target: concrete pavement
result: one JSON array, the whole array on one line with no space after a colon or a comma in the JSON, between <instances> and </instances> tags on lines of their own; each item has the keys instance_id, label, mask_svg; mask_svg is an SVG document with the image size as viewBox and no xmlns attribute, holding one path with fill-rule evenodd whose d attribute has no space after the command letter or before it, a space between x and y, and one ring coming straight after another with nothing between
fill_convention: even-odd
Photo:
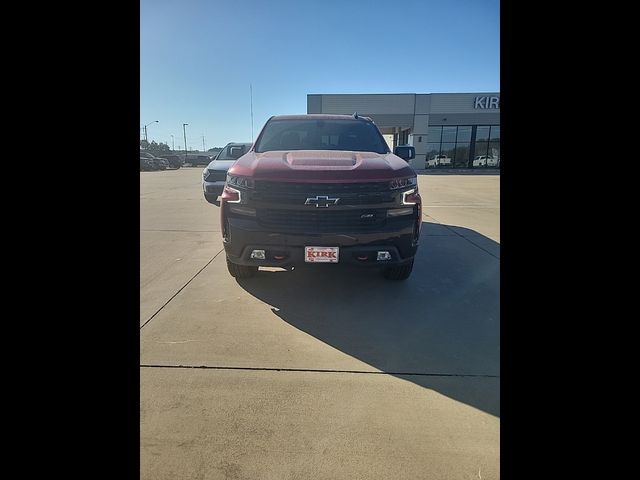
<instances>
[{"instance_id":1,"label":"concrete pavement","mask_svg":"<svg viewBox=\"0 0 640 480\"><path fill-rule=\"evenodd\" d=\"M424 203L422 242L412 277L405 283L388 282L372 270L303 269L292 272L261 272L252 279L237 281L227 274L219 231L218 208L205 202L200 189L200 169L181 169L177 171L141 172L141 478L499 478L499 176L418 175Z\"/></svg>"}]
</instances>

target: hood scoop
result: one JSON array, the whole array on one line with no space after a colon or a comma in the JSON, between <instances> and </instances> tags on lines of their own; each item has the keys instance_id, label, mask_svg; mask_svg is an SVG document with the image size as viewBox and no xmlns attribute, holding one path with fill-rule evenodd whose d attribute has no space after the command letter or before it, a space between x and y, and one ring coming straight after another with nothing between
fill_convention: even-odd
<instances>
[{"instance_id":1,"label":"hood scoop","mask_svg":"<svg viewBox=\"0 0 640 480\"><path fill-rule=\"evenodd\" d=\"M284 154L283 159L292 169L324 169L328 168L335 169L346 169L350 170L355 168L362 163L362 156L358 153L343 153L320 151L313 154L308 153L288 152Z\"/></svg>"}]
</instances>

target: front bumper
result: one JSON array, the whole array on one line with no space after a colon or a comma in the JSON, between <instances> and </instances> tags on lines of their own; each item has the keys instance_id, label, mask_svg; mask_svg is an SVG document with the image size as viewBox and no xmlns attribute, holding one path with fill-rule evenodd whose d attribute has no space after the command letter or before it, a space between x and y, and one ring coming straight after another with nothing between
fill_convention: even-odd
<instances>
[{"instance_id":1,"label":"front bumper","mask_svg":"<svg viewBox=\"0 0 640 480\"><path fill-rule=\"evenodd\" d=\"M410 262L416 253L418 244L414 225L408 225L400 229L390 226L385 228L381 227L379 231L362 233L279 233L265 230L256 220L233 217L227 217L225 224L224 248L230 261L239 265L254 266L284 267L308 265L319 265L305 262L304 258L305 246L340 247L338 263L331 263L327 265L338 265L343 264L371 267L397 266ZM255 249L265 250L266 260L250 258L251 252ZM377 261L377 251L387 250L391 256L391 260Z\"/></svg>"},{"instance_id":2,"label":"front bumper","mask_svg":"<svg viewBox=\"0 0 640 480\"><path fill-rule=\"evenodd\" d=\"M203 180L203 192L206 198L211 198L215 199L222 194L225 185L225 181L207 182Z\"/></svg>"}]
</instances>

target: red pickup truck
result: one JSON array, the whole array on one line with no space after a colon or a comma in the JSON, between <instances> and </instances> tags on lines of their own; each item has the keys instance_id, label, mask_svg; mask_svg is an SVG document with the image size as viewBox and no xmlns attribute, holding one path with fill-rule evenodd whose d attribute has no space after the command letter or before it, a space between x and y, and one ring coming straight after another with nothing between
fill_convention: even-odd
<instances>
[{"instance_id":1,"label":"red pickup truck","mask_svg":"<svg viewBox=\"0 0 640 480\"><path fill-rule=\"evenodd\" d=\"M220 203L222 235L229 273L236 278L250 277L262 266L286 268L323 263L379 267L387 279L404 280L410 276L418 244L421 226L421 198L419 194L416 174L407 161L416 156L412 146L397 147L392 154L381 133L371 119L359 116L310 114L271 117L266 123L251 149L229 168Z\"/></svg>"}]
</instances>

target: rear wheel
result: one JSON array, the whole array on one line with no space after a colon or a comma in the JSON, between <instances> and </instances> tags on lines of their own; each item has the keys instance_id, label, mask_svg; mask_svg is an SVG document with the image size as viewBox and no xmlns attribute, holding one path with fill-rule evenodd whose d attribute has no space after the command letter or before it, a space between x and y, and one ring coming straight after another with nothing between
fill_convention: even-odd
<instances>
[{"instance_id":1,"label":"rear wheel","mask_svg":"<svg viewBox=\"0 0 640 480\"><path fill-rule=\"evenodd\" d=\"M228 270L231 276L235 278L248 278L253 277L258 270L258 267L253 266L249 266L239 265L231 262L227 256L226 262Z\"/></svg>"},{"instance_id":2,"label":"rear wheel","mask_svg":"<svg viewBox=\"0 0 640 480\"><path fill-rule=\"evenodd\" d=\"M413 259L409 263L399 266L392 267L388 267L383 271L383 275L386 279L391 280L406 280L411 274L414 262Z\"/></svg>"}]
</instances>

